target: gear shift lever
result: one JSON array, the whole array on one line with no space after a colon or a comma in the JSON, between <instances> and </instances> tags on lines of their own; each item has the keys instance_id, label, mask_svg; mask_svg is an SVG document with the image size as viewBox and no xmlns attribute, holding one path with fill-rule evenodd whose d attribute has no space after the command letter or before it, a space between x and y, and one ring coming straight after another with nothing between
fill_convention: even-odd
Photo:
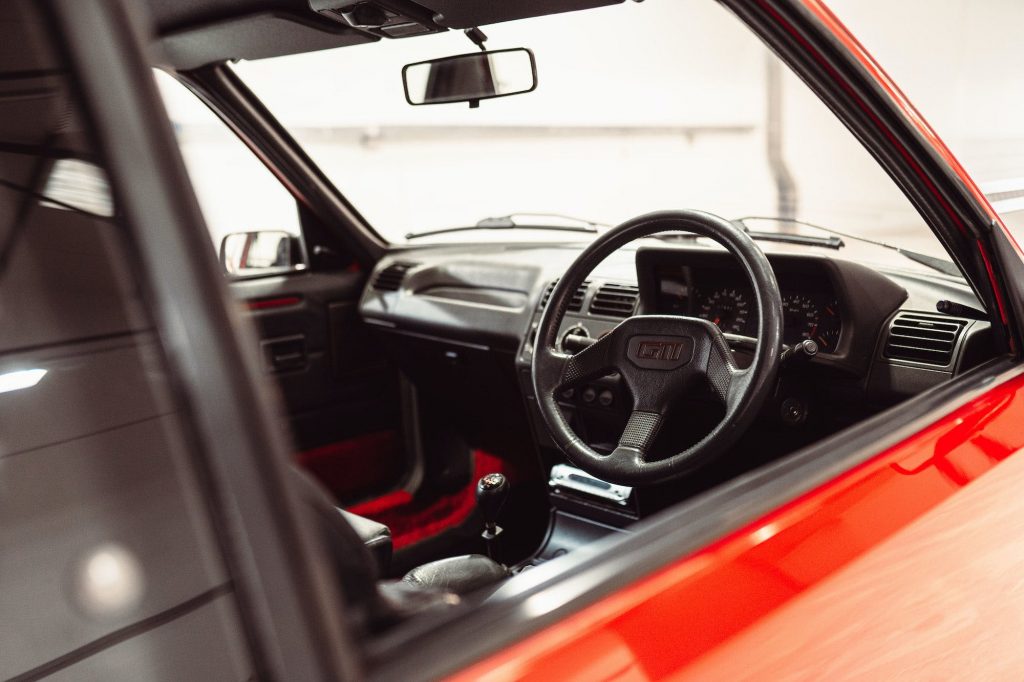
<instances>
[{"instance_id":1,"label":"gear shift lever","mask_svg":"<svg viewBox=\"0 0 1024 682\"><path fill-rule=\"evenodd\" d=\"M497 536L503 531L497 524L498 515L506 500L510 489L506 477L499 473L491 473L480 478L476 490L476 502L484 520L484 529L482 536L487 544L488 553L493 560Z\"/></svg>"}]
</instances>

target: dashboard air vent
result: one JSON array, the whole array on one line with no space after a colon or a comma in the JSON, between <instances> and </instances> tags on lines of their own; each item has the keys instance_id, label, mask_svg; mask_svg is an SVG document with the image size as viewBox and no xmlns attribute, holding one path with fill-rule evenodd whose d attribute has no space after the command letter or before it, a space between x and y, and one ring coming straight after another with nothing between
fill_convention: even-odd
<instances>
[{"instance_id":1,"label":"dashboard air vent","mask_svg":"<svg viewBox=\"0 0 1024 682\"><path fill-rule=\"evenodd\" d=\"M585 296L590 283L589 280L582 282L573 294L568 307L568 311L573 312L581 312ZM556 285L559 280L555 280L548 285L543 294L538 309L542 311L547 304Z\"/></svg>"},{"instance_id":2,"label":"dashboard air vent","mask_svg":"<svg viewBox=\"0 0 1024 682\"><path fill-rule=\"evenodd\" d=\"M969 321L961 319L917 313L899 313L890 324L888 337L884 349L884 356L891 359L906 360L943 367L949 365L952 360L957 340Z\"/></svg>"},{"instance_id":3,"label":"dashboard air vent","mask_svg":"<svg viewBox=\"0 0 1024 682\"><path fill-rule=\"evenodd\" d=\"M380 271L373 280L372 287L377 290L384 291L397 291L400 287L408 271L417 265L417 263L405 262L395 262Z\"/></svg>"},{"instance_id":4,"label":"dashboard air vent","mask_svg":"<svg viewBox=\"0 0 1024 682\"><path fill-rule=\"evenodd\" d=\"M589 309L590 314L595 314L623 318L631 316L635 310L639 294L638 286L610 283L606 283L600 287L594 296Z\"/></svg>"}]
</instances>

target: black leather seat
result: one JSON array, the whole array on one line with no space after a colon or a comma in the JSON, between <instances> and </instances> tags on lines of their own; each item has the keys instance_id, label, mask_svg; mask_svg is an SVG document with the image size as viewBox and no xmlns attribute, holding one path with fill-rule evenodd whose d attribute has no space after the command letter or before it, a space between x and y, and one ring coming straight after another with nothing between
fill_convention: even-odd
<instances>
[{"instance_id":1,"label":"black leather seat","mask_svg":"<svg viewBox=\"0 0 1024 682\"><path fill-rule=\"evenodd\" d=\"M459 595L464 595L495 584L509 576L508 569L487 557L479 554L471 554L443 559L428 563L409 571L403 578L403 582L416 586L446 590Z\"/></svg>"},{"instance_id":2,"label":"black leather seat","mask_svg":"<svg viewBox=\"0 0 1024 682\"><path fill-rule=\"evenodd\" d=\"M385 575L392 553L391 531L384 525L337 508L327 493L308 475L297 469L293 469L296 488L316 522L317 529L323 539L348 606L356 623L370 630L378 630L413 614L430 609L447 607L459 602L459 597L497 583L510 574L505 567L481 555L468 555L431 562L412 570L401 581L379 581L380 576Z\"/></svg>"},{"instance_id":3,"label":"black leather seat","mask_svg":"<svg viewBox=\"0 0 1024 682\"><path fill-rule=\"evenodd\" d=\"M385 525L358 515L339 509L344 520L350 525L364 545L371 553L379 570L379 575L386 575L389 569L393 551L393 543L390 529Z\"/></svg>"},{"instance_id":4,"label":"black leather seat","mask_svg":"<svg viewBox=\"0 0 1024 682\"><path fill-rule=\"evenodd\" d=\"M448 558L428 563L409 571L402 579L406 583L415 586L440 589L459 595L463 595L496 583L509 574L506 568L479 553ZM358 515L339 509L343 518L352 528L373 557L378 569L378 575L386 575L389 569L393 550L393 544L390 529L385 525Z\"/></svg>"}]
</instances>

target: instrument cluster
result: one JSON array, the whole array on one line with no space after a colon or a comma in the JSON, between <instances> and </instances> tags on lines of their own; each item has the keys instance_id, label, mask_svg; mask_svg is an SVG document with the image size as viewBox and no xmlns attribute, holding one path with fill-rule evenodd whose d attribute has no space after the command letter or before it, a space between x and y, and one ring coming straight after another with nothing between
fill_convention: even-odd
<instances>
[{"instance_id":1,"label":"instrument cluster","mask_svg":"<svg viewBox=\"0 0 1024 682\"><path fill-rule=\"evenodd\" d=\"M693 268L685 268L686 272L659 272L657 312L663 314L675 314L697 317L713 322L724 332L751 337L757 337L757 306L755 297L743 274L710 270L702 273ZM827 279L801 275L791 277L779 276L784 314L784 343L792 345L806 339L815 340L821 352L834 353L842 336L842 321L840 303Z\"/></svg>"}]
</instances>

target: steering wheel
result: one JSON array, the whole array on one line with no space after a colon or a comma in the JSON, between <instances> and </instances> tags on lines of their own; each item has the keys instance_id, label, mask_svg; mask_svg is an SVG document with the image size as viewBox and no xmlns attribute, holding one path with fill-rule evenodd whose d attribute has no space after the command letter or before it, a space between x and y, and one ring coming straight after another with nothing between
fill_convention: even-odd
<instances>
[{"instance_id":1,"label":"steering wheel","mask_svg":"<svg viewBox=\"0 0 1024 682\"><path fill-rule=\"evenodd\" d=\"M532 378L541 413L554 442L574 464L603 480L624 485L650 484L678 477L722 454L747 429L774 388L782 345L783 313L781 297L774 273L762 250L742 229L715 215L699 211L681 210L650 213L626 222L597 237L568 268L555 287L539 323L532 365ZM557 347L559 328L574 291L600 262L616 250L634 240L664 231L685 231L715 240L727 248L741 263L754 289L758 310L758 341L751 366L740 370L720 329L709 321L686 316L640 315L627 318L591 345L573 356L562 352ZM593 450L571 430L558 404L557 395L565 390L616 371L621 375L633 399L633 410L615 450L606 456ZM658 459L648 459L649 451L675 400L700 384L706 385L726 409L723 419L699 442L676 454Z\"/></svg>"}]
</instances>

